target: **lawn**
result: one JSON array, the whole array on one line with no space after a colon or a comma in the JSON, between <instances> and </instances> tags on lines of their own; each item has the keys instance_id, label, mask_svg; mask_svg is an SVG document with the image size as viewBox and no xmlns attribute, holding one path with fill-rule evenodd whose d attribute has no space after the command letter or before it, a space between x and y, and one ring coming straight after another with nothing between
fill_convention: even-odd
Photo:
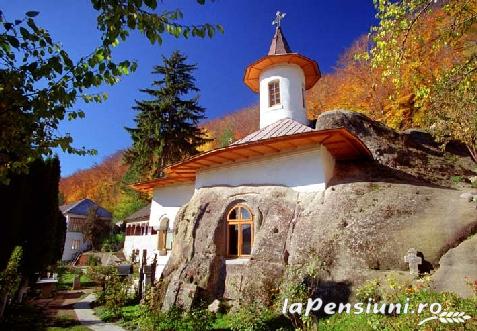
<instances>
[{"instance_id":1,"label":"lawn","mask_svg":"<svg viewBox=\"0 0 477 331\"><path fill-rule=\"evenodd\" d=\"M60 290L71 289L73 284L73 282L75 275L73 272L68 271L60 275L60 276L58 280L58 289ZM82 274L80 278L80 283L82 288L94 286L94 284L90 278L86 275Z\"/></svg>"}]
</instances>

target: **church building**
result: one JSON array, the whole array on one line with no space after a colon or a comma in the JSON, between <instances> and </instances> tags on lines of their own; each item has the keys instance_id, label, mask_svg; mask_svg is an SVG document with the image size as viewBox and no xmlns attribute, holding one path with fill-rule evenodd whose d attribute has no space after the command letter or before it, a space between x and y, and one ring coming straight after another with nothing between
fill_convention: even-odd
<instances>
[{"instance_id":1,"label":"church building","mask_svg":"<svg viewBox=\"0 0 477 331\"><path fill-rule=\"evenodd\" d=\"M133 185L136 190L153 194L148 225L156 237L157 246L155 250L147 252L148 263L156 256L158 276L167 262L173 245L174 225L179 210L201 189L213 187L268 186L282 186L298 192L319 192L325 190L334 172L335 161L371 158L371 153L361 140L344 128L324 130L315 130L308 121L305 100L305 91L311 88L319 79L321 74L317 62L303 55L292 51L284 35L278 18L268 54L248 66L245 71L244 82L252 91L258 93L260 98L260 129L226 147L208 151L166 168L163 177ZM248 259L254 254L254 239L256 234L254 209L245 202L239 202L228 207L223 220L224 226L225 259L231 263L239 263Z\"/></svg>"}]
</instances>

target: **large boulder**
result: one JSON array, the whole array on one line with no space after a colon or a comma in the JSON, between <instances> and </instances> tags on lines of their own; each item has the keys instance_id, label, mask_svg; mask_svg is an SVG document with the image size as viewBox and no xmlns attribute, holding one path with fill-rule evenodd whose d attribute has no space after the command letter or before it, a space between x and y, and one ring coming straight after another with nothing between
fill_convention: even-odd
<instances>
[{"instance_id":1,"label":"large boulder","mask_svg":"<svg viewBox=\"0 0 477 331\"><path fill-rule=\"evenodd\" d=\"M188 309L200 301L213 302L216 298L236 304L254 300L269 304L286 268L303 264L310 260L319 260L325 267L321 276L323 286L338 290L346 301L352 289L370 278L380 277L391 271L408 275L408 267L403 259L409 248L416 248L424 260L421 269L427 271L437 268L442 255L466 239L462 234L465 229L473 229L476 223L476 211L474 203L460 197L461 190L450 188L449 174L471 173L465 166L469 160L456 154L449 159L425 133L398 133L357 113L336 111L323 114L317 121L317 129L346 127L364 141L373 154L375 161L337 162L334 176L325 191L300 193L286 187L270 186L212 187L197 190L188 204L181 209L175 221L175 238L170 259L165 268L158 286L162 308L167 309L176 305ZM251 208L254 215L255 236L251 258L247 260L227 260L225 217L230 208L237 203L245 203Z\"/></svg>"},{"instance_id":2,"label":"large boulder","mask_svg":"<svg viewBox=\"0 0 477 331\"><path fill-rule=\"evenodd\" d=\"M413 247L423 254L426 264L437 267L444 248L449 246L461 231L475 221L475 206L460 197L460 191L399 183L380 182L339 184L319 193L297 193L291 189L278 187L239 187L203 188L197 191L177 219L175 241L171 257L163 273L161 284L165 293L162 307L169 308L176 304L188 309L200 299L210 302L218 298L239 303L254 300L270 303L272 292L277 286L285 268L289 265L302 264L312 258L325 263L327 272L323 276L324 280L337 284L359 285L365 280L392 270L401 271L408 270L403 258L409 248ZM225 256L225 238L224 217L230 206L237 202L243 202L254 209L257 216L255 223L255 239L251 261L226 261Z\"/></svg>"},{"instance_id":3,"label":"large boulder","mask_svg":"<svg viewBox=\"0 0 477 331\"><path fill-rule=\"evenodd\" d=\"M464 297L469 297L473 295L471 283L477 281L477 235L474 235L455 248L448 251L441 259L439 263L440 267L433 276L433 285L436 290L446 291L450 291Z\"/></svg>"},{"instance_id":4,"label":"large boulder","mask_svg":"<svg viewBox=\"0 0 477 331\"><path fill-rule=\"evenodd\" d=\"M455 176L470 177L474 175L475 164L463 145L456 142L449 143L445 149L434 141L430 134L418 129L412 129L402 132L397 132L379 122L373 120L360 113L343 110L335 110L322 113L318 118L315 125L316 130L344 127L361 139L371 152L376 163L383 168L392 168L395 176L400 174L400 178L409 181L416 181L445 186L452 186L451 177Z\"/></svg>"}]
</instances>

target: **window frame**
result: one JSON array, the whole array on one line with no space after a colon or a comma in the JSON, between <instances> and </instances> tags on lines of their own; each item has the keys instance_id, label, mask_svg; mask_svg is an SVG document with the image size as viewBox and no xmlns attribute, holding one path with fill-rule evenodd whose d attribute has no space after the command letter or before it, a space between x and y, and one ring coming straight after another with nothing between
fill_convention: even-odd
<instances>
[{"instance_id":1,"label":"window frame","mask_svg":"<svg viewBox=\"0 0 477 331\"><path fill-rule=\"evenodd\" d=\"M242 232L242 225L250 225L251 231L251 242L250 244L252 249L254 241L254 215L251 209L247 206L243 204L237 204L232 207L227 214L226 219L226 252L228 258L235 258L250 257L252 254L242 254L243 243ZM229 229L230 225L238 225L237 248L237 255L230 254L230 231ZM230 215L233 211L238 209L240 211L240 207L246 209L250 215L250 219L242 219L242 213L240 212L238 214L238 218L231 220Z\"/></svg>"},{"instance_id":2,"label":"window frame","mask_svg":"<svg viewBox=\"0 0 477 331\"><path fill-rule=\"evenodd\" d=\"M78 251L76 250L80 250L81 246L81 240L77 239L73 239L72 242L71 246L71 250Z\"/></svg>"},{"instance_id":3,"label":"window frame","mask_svg":"<svg viewBox=\"0 0 477 331\"><path fill-rule=\"evenodd\" d=\"M85 221L85 218L79 217L74 217L70 216L69 219L67 229L68 232L81 232Z\"/></svg>"},{"instance_id":4,"label":"window frame","mask_svg":"<svg viewBox=\"0 0 477 331\"><path fill-rule=\"evenodd\" d=\"M160 222L159 230L155 231L158 237L157 247L158 251L167 254L167 251L171 251L174 239L174 230L170 228L170 219L167 217L161 217ZM170 238L172 238L170 244L169 246L168 244L168 238L172 237Z\"/></svg>"},{"instance_id":5,"label":"window frame","mask_svg":"<svg viewBox=\"0 0 477 331\"><path fill-rule=\"evenodd\" d=\"M275 107L281 105L281 96L280 79L274 79L268 82L268 104L269 108ZM272 85L273 87L273 92L272 89Z\"/></svg>"}]
</instances>

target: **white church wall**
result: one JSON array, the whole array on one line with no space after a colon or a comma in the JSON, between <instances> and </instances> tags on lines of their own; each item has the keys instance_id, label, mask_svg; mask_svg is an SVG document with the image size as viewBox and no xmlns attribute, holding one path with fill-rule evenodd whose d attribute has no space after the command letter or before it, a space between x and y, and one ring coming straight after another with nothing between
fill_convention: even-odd
<instances>
[{"instance_id":1,"label":"white church wall","mask_svg":"<svg viewBox=\"0 0 477 331\"><path fill-rule=\"evenodd\" d=\"M190 200L194 192L194 183L188 184L181 184L164 187L159 187L154 190L151 207L151 212L149 221L149 225L159 229L160 221L165 216L169 219L169 228L173 229L175 218L179 209Z\"/></svg>"},{"instance_id":2,"label":"white church wall","mask_svg":"<svg viewBox=\"0 0 477 331\"><path fill-rule=\"evenodd\" d=\"M142 258L142 251L147 249L147 257L148 263L152 262L154 258L154 254L159 253L157 252L158 242L158 238L157 234L153 235L129 235L125 237L124 248L124 253L125 257L129 260L134 250L139 250L139 254L138 258Z\"/></svg>"},{"instance_id":3,"label":"white church wall","mask_svg":"<svg viewBox=\"0 0 477 331\"><path fill-rule=\"evenodd\" d=\"M305 81L304 73L298 65L290 64L285 65L278 65L270 67L263 71L260 76L260 129L283 118L290 118L307 126L308 121L303 103L303 89ZM279 80L280 84L280 104L275 106L269 107L269 98L268 83L274 80Z\"/></svg>"},{"instance_id":4,"label":"white church wall","mask_svg":"<svg viewBox=\"0 0 477 331\"><path fill-rule=\"evenodd\" d=\"M326 147L322 146L322 151L321 155L323 160L323 162L326 166L324 167L326 184L327 182L328 184L331 178L332 178L334 174L334 170L336 161L334 157L329 152Z\"/></svg>"},{"instance_id":5,"label":"white church wall","mask_svg":"<svg viewBox=\"0 0 477 331\"><path fill-rule=\"evenodd\" d=\"M210 168L206 170L201 170L197 173L196 182L196 190L202 187L221 186L262 185L279 185L289 187L300 192L307 192L320 191L325 189L327 180L331 178L334 168L334 159L328 152L324 146L309 149L287 153L230 165Z\"/></svg>"},{"instance_id":6,"label":"white church wall","mask_svg":"<svg viewBox=\"0 0 477 331\"><path fill-rule=\"evenodd\" d=\"M165 267L170 256L171 252L169 249L166 256L157 256L156 273L156 279L159 279L160 276Z\"/></svg>"},{"instance_id":7,"label":"white church wall","mask_svg":"<svg viewBox=\"0 0 477 331\"><path fill-rule=\"evenodd\" d=\"M146 263L151 265L156 257L156 279L160 279L159 278L169 258L171 252L169 249L166 256L159 256L158 243L158 234L149 234L147 235L127 235L125 239L123 251L126 259L130 260L132 255L133 251L138 250L139 254L137 255L136 260L137 261L142 258L143 250L146 250ZM144 224L144 222L134 222L129 224L130 226L136 224Z\"/></svg>"}]
</instances>

